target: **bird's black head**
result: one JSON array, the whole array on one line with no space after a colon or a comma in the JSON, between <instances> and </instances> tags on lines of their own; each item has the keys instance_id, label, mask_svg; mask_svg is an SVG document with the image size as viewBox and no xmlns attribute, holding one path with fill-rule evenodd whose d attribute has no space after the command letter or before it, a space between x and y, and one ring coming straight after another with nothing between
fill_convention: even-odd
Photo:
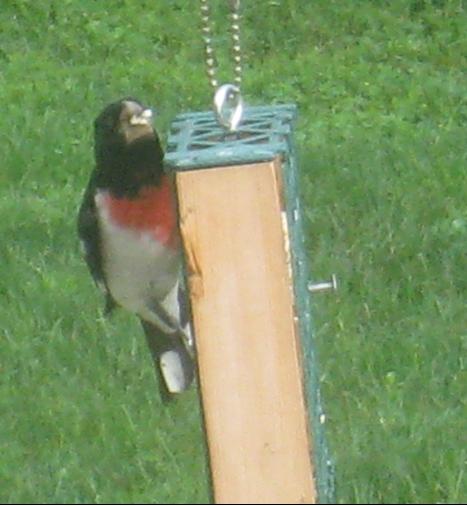
<instances>
[{"instance_id":1,"label":"bird's black head","mask_svg":"<svg viewBox=\"0 0 467 507\"><path fill-rule=\"evenodd\" d=\"M95 132L95 141L96 149L107 144L112 145L119 144L123 147L143 138L156 136L155 132L152 125L152 113L151 109L147 108L137 100L132 98L126 98L109 105L101 112L94 122Z\"/></svg>"},{"instance_id":2,"label":"bird's black head","mask_svg":"<svg viewBox=\"0 0 467 507\"><path fill-rule=\"evenodd\" d=\"M95 158L101 186L108 187L119 194L128 194L137 193L140 187L146 184L156 183L162 174L162 167L163 153L158 136L152 124L152 111L135 98L124 98L107 106L98 116L94 122Z\"/></svg>"}]
</instances>

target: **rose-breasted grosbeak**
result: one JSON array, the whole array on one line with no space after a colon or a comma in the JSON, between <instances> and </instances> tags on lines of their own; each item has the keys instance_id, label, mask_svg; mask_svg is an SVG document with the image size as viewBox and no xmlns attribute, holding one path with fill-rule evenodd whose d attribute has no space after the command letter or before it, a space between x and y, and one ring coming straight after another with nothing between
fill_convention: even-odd
<instances>
[{"instance_id":1,"label":"rose-breasted grosbeak","mask_svg":"<svg viewBox=\"0 0 467 507\"><path fill-rule=\"evenodd\" d=\"M158 136L152 125L152 112L135 99L127 98L111 104L102 111L95 121L95 152L96 166L85 192L78 219L78 232L84 246L85 258L92 275L105 294L107 311L119 305L137 314L141 321L155 364L162 397L166 400L171 394L184 391L193 381L192 337L182 281L182 256L172 180L163 172L163 153Z\"/></svg>"}]
</instances>

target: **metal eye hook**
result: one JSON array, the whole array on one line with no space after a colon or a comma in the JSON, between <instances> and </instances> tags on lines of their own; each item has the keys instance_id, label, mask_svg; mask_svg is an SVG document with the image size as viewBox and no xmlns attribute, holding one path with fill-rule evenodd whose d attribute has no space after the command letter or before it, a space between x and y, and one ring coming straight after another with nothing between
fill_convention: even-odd
<instances>
[{"instance_id":1,"label":"metal eye hook","mask_svg":"<svg viewBox=\"0 0 467 507\"><path fill-rule=\"evenodd\" d=\"M224 84L217 89L214 96L214 109L218 122L226 129L232 132L237 130L243 115L244 105L240 90L237 86L230 84Z\"/></svg>"}]
</instances>

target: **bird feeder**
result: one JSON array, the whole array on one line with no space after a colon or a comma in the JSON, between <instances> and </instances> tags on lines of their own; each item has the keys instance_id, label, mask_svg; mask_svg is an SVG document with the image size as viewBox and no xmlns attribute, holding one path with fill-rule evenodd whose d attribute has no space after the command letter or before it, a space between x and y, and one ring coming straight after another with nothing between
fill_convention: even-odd
<instances>
[{"instance_id":1,"label":"bird feeder","mask_svg":"<svg viewBox=\"0 0 467 507\"><path fill-rule=\"evenodd\" d=\"M184 247L188 283L196 342L200 392L215 502L236 504L325 503L333 501L333 472L324 438L325 419L321 404L315 350L312 334L307 263L305 254L297 171L292 135L296 111L294 105L269 106L244 109L242 123L232 132L224 130L213 112L190 113L177 116L171 125L165 162L167 170L175 172L180 224Z\"/></svg>"}]
</instances>

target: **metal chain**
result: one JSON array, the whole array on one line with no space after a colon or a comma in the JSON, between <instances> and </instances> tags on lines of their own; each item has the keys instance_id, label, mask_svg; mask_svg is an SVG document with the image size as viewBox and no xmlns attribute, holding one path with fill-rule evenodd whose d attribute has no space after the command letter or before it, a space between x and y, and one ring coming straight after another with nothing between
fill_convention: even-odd
<instances>
[{"instance_id":1,"label":"metal chain","mask_svg":"<svg viewBox=\"0 0 467 507\"><path fill-rule=\"evenodd\" d=\"M217 62L213 45L211 21L211 10L209 0L200 0L201 6L201 13L203 40L204 41L207 72L210 84L215 91L219 85L216 77L217 71ZM237 87L240 87L242 80L242 59L240 37L240 0L228 0L230 8L230 14L231 24L230 28L232 43L232 56L234 63L234 77L233 81Z\"/></svg>"},{"instance_id":2,"label":"metal chain","mask_svg":"<svg viewBox=\"0 0 467 507\"><path fill-rule=\"evenodd\" d=\"M232 54L234 62L234 82L236 86L240 88L242 80L242 58L240 38L240 0L230 0L231 8L231 14L230 14L232 23L231 25L232 47Z\"/></svg>"},{"instance_id":3,"label":"metal chain","mask_svg":"<svg viewBox=\"0 0 467 507\"><path fill-rule=\"evenodd\" d=\"M214 108L218 121L222 126L230 131L235 131L240 123L243 112L243 102L240 91L240 87L242 80L242 59L240 39L240 0L229 0L231 25L230 29L232 42L232 56L234 63L234 84L225 84L220 86L216 76L217 74L217 62L213 45L211 22L211 12L209 0L200 0L203 39L205 47L206 67L209 82L214 91Z\"/></svg>"}]
</instances>

